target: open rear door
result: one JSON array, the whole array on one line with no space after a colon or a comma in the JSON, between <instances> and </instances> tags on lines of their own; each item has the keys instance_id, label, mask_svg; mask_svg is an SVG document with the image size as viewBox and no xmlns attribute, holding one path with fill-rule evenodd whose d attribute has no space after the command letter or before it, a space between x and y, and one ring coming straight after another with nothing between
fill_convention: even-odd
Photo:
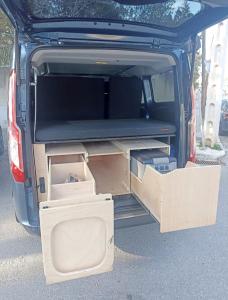
<instances>
[{"instance_id":1,"label":"open rear door","mask_svg":"<svg viewBox=\"0 0 228 300\"><path fill-rule=\"evenodd\" d=\"M77 200L69 199L58 201L46 201L40 203L40 223L44 270L47 283L54 283L78 278L106 272L112 270L114 256L113 203L109 195L85 195L80 198L80 204Z\"/></svg>"},{"instance_id":2,"label":"open rear door","mask_svg":"<svg viewBox=\"0 0 228 300\"><path fill-rule=\"evenodd\" d=\"M136 0L132 1L126 0L97 0L93 1L89 0L79 1L71 0L67 1L57 0L53 1L35 0L26 0L22 1L12 0L0 0L0 5L9 17L18 31L22 32L28 35L33 35L43 32L42 37L46 31L51 39L54 32L67 32L68 27L71 32L80 33L84 32L91 33L108 34L121 36L121 30L124 36L134 36L155 37L169 40L175 42L183 42L210 26L215 24L228 17L228 0L178 0ZM61 34L61 38L64 38L64 34ZM90 38L87 33L86 38Z\"/></svg>"}]
</instances>

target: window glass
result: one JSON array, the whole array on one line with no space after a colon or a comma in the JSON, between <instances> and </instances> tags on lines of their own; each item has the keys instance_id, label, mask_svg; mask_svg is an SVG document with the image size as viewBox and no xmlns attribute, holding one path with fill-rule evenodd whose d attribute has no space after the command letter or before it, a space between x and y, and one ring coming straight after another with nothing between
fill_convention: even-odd
<instances>
[{"instance_id":1,"label":"window glass","mask_svg":"<svg viewBox=\"0 0 228 300\"><path fill-rule=\"evenodd\" d=\"M154 101L157 102L173 102L175 101L174 84L174 75L172 70L171 70L164 73L163 73L152 75L151 79L152 83L154 97Z\"/></svg>"},{"instance_id":2,"label":"window glass","mask_svg":"<svg viewBox=\"0 0 228 300\"><path fill-rule=\"evenodd\" d=\"M161 3L146 3L145 0L136 5L130 4L122 4L121 1L107 0L31 0L21 1L21 3L26 9L29 16L42 19L47 18L67 18L103 20L124 21L150 24L175 28L184 23L200 12L204 7L203 5L195 1L181 0L175 0L161 1Z\"/></svg>"},{"instance_id":3,"label":"window glass","mask_svg":"<svg viewBox=\"0 0 228 300\"><path fill-rule=\"evenodd\" d=\"M144 82L144 86L145 94L147 101L147 102L152 101L152 99L151 88L149 79L145 79Z\"/></svg>"}]
</instances>

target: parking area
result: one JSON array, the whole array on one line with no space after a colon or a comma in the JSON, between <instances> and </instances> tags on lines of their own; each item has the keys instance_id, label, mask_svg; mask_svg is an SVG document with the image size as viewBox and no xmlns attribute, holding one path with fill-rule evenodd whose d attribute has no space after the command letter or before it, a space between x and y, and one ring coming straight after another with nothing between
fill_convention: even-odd
<instances>
[{"instance_id":1,"label":"parking area","mask_svg":"<svg viewBox=\"0 0 228 300\"><path fill-rule=\"evenodd\" d=\"M40 237L29 235L15 220L11 192L11 184L8 166L7 154L0 158L0 209L1 213L0 222L0 299L93 299L121 299L133 300L156 299L228 299L228 293L228 187L227 183L228 173L228 168L223 166L221 182L220 198L217 224L211 227L164 234L160 234L158 225L154 224L119 230L115 232L115 262L113 272L92 277L53 285L46 286L43 272ZM228 138L223 138L224 143L228 149Z\"/></svg>"}]
</instances>

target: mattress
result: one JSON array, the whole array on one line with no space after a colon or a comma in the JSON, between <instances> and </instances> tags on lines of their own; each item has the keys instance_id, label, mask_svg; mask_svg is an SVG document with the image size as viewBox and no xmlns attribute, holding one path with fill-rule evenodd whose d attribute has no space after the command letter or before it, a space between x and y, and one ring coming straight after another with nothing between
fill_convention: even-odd
<instances>
[{"instance_id":1,"label":"mattress","mask_svg":"<svg viewBox=\"0 0 228 300\"><path fill-rule=\"evenodd\" d=\"M175 135L176 129L174 125L161 121L141 119L120 119L112 120L107 120L66 121L38 122L35 133L35 142L52 142L76 140L85 140L108 139L115 138L138 137L171 135Z\"/></svg>"}]
</instances>

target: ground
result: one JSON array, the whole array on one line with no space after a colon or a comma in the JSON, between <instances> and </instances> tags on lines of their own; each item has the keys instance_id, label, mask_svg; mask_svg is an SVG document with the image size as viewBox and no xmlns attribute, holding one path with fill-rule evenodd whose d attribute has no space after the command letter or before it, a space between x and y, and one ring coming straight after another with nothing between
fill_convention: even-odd
<instances>
[{"instance_id":1,"label":"ground","mask_svg":"<svg viewBox=\"0 0 228 300\"><path fill-rule=\"evenodd\" d=\"M228 136L221 136L220 138L226 152L226 154L221 160L221 164L224 165L228 166Z\"/></svg>"},{"instance_id":2,"label":"ground","mask_svg":"<svg viewBox=\"0 0 228 300\"><path fill-rule=\"evenodd\" d=\"M154 224L120 230L115 232L115 262L113 272L54 285L46 286L43 273L40 238L28 234L15 220L11 192L11 184L6 154L0 160L0 278L0 300L27 299L53 299L57 300L64 299L109 300L113 299L126 300L171 299L208 299L228 299L228 187L227 183L228 173L228 168L223 165L217 225L205 228L182 231L160 235L158 225ZM222 139L228 151L228 137Z\"/></svg>"}]
</instances>

